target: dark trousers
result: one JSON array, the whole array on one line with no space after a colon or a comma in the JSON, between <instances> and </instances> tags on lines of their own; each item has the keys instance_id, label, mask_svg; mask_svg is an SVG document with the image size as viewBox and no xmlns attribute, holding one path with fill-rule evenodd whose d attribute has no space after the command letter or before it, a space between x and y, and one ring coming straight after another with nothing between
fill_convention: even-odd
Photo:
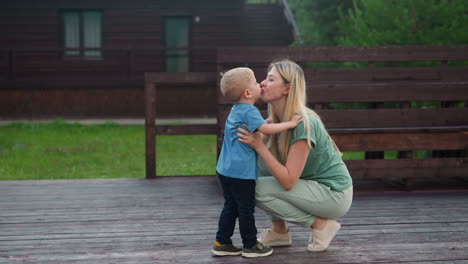
<instances>
[{"instance_id":1,"label":"dark trousers","mask_svg":"<svg viewBox=\"0 0 468 264\"><path fill-rule=\"evenodd\" d=\"M220 174L218 174L219 179L223 189L225 201L219 220L218 227L218 231L216 235L216 240L222 244L232 244L231 238L235 228L237 218L239 218L239 227L243 245L244 248L251 248L256 244L257 238L256 239L257 232L254 215L255 205L255 191L256 181L226 177Z\"/></svg>"}]
</instances>

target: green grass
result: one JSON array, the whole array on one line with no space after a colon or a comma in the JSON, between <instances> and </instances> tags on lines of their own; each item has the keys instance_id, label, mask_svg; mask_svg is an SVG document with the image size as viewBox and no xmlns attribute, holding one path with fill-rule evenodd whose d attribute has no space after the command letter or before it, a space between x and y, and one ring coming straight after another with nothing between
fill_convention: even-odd
<instances>
[{"instance_id":1,"label":"green grass","mask_svg":"<svg viewBox=\"0 0 468 264\"><path fill-rule=\"evenodd\" d=\"M121 126L111 122L101 125L93 125L69 124L61 119L49 124L33 124L17 123L6 126L0 126L0 180L74 179L95 178L145 178L145 159L144 126ZM216 159L216 138L212 135L204 135L200 136L157 136L157 175L193 175L214 174Z\"/></svg>"},{"instance_id":2,"label":"green grass","mask_svg":"<svg viewBox=\"0 0 468 264\"><path fill-rule=\"evenodd\" d=\"M365 156L365 152L342 152L343 156L342 155L343 160L363 160Z\"/></svg>"},{"instance_id":3,"label":"green grass","mask_svg":"<svg viewBox=\"0 0 468 264\"><path fill-rule=\"evenodd\" d=\"M52 123L46 124L15 123L7 126L0 126L0 180L18 180L112 178L145 178L145 135L144 126L124 126L109 122L101 125L83 125L76 123L70 124L61 119ZM157 136L156 142L157 170L157 176L192 175L211 175L215 174L216 158L216 135L185 135L183 136ZM343 160L364 160L365 152L343 152ZM397 151L385 151L385 159L397 159ZM417 151L413 154L416 159L426 157L425 151Z\"/></svg>"},{"instance_id":4,"label":"green grass","mask_svg":"<svg viewBox=\"0 0 468 264\"><path fill-rule=\"evenodd\" d=\"M156 154L158 175L214 175L216 172L216 135L181 135L179 136L157 136L156 142L157 142Z\"/></svg>"}]
</instances>

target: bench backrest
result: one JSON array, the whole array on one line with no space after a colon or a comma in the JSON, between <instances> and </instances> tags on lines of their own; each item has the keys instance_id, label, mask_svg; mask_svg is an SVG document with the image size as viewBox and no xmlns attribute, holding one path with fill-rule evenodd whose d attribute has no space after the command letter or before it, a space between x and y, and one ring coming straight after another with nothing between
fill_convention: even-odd
<instances>
[{"instance_id":1,"label":"bench backrest","mask_svg":"<svg viewBox=\"0 0 468 264\"><path fill-rule=\"evenodd\" d=\"M321 48L307 47L285 48L222 48L218 49L218 56L219 70L223 71L235 65L252 65L260 81L264 79L268 62L280 58L288 58L300 64L312 62L366 62L370 65L365 68L304 68L306 78L308 99L309 105L321 114L329 129L342 128L378 128L395 127L454 126L467 125L468 115L468 108L459 108L460 103L468 102L468 63L463 66L449 66L452 61L468 61L468 46L448 47L398 47L331 47ZM442 62L440 66L428 67L377 67L378 62L407 62L422 61ZM382 108L377 111L373 110L340 109L340 111L331 110L330 103L371 103L373 107ZM411 108L411 102L432 101L442 102L442 109ZM399 103L399 108L387 109L383 103ZM447 109L446 106L453 106L457 109ZM224 102L221 97L220 103Z\"/></svg>"},{"instance_id":2,"label":"bench backrest","mask_svg":"<svg viewBox=\"0 0 468 264\"><path fill-rule=\"evenodd\" d=\"M357 177L366 177L378 171L382 176L405 172L407 176L421 176L424 172L429 176L440 176L436 172L443 167L449 167L447 174L460 175L467 174L468 123L468 46L396 46L392 47L302 47L280 48L251 47L247 48L218 48L218 68L220 72L239 66L251 67L256 74L259 82L265 78L268 62L284 58L288 58L303 66L307 83L308 105L320 115L325 125L342 151L357 152L384 151L398 151L398 157L406 160L378 161L346 161ZM414 153L425 151L424 157L434 157L434 151L461 151L465 158L440 161L415 161L422 158ZM218 100L219 106L218 123L224 123L229 110L229 103L219 95ZM427 165L435 169L430 172L421 169ZM383 159L385 155L381 152L377 157ZM400 170L386 170L393 166ZM414 65L418 66L398 66L398 64ZM420 168L421 173L416 173L416 167ZM458 167L455 173L453 167Z\"/></svg>"}]
</instances>

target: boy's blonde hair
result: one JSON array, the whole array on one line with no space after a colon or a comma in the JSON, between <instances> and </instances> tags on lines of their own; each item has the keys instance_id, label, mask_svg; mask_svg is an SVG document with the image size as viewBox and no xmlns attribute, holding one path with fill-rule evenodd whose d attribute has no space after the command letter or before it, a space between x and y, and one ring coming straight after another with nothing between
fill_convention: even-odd
<instances>
[{"instance_id":1,"label":"boy's blonde hair","mask_svg":"<svg viewBox=\"0 0 468 264\"><path fill-rule=\"evenodd\" d=\"M268 72L274 67L279 73L286 84L290 84L290 87L284 111L283 121L292 119L295 114L300 114L303 118L303 122L307 137L310 138L311 131L310 126L310 121L307 114L311 114L320 120L320 118L316 112L307 107L306 85L304 73L301 67L294 62L286 59L275 62L273 62L269 65ZM291 131L287 130L279 134L271 135L268 141L268 146L275 157L285 164L290 145ZM268 104L268 109L269 117L273 123L278 123L280 117L276 116L270 104ZM341 153L330 136L331 141L340 155ZM308 141L309 146L312 147L309 139Z\"/></svg>"},{"instance_id":2,"label":"boy's blonde hair","mask_svg":"<svg viewBox=\"0 0 468 264\"><path fill-rule=\"evenodd\" d=\"M251 76L253 75L253 71L251 69L244 67L239 67L230 70L224 73L220 81L220 88L223 96L234 102L238 102L241 98L241 95L248 85L249 81L251 81Z\"/></svg>"}]
</instances>

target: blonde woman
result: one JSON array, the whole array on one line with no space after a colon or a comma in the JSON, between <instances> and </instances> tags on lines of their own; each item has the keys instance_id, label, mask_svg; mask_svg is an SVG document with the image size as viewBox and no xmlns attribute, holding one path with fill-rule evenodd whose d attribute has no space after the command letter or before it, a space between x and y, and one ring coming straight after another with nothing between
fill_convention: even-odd
<instances>
[{"instance_id":1,"label":"blonde woman","mask_svg":"<svg viewBox=\"0 0 468 264\"><path fill-rule=\"evenodd\" d=\"M311 228L307 250L314 252L325 251L340 228L340 224L335 219L344 216L351 206L353 193L352 179L337 147L325 129L318 115L306 106L306 85L303 71L300 66L289 60L282 60L270 64L266 79L261 82L262 92L261 99L268 103L269 118L271 123L279 123L286 120L290 120L295 114L300 114L303 118L303 122L293 129L267 137L260 133L252 133L239 127L239 141L247 144L256 150L263 162L259 162L259 176L274 176L272 177L259 177L256 189L256 206L265 211L272 223L271 228L263 231L258 239L261 244L272 246L283 246L292 244L291 235L288 229L287 222Z\"/></svg>"}]
</instances>

